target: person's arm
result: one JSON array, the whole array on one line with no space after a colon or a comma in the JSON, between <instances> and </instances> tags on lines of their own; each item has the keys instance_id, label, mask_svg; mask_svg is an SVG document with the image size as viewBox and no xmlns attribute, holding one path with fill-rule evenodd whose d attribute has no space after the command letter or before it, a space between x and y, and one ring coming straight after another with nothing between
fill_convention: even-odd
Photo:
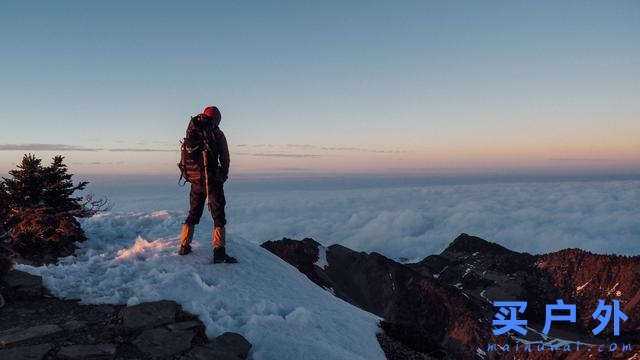
<instances>
[{"instance_id":1,"label":"person's arm","mask_svg":"<svg viewBox=\"0 0 640 360\"><path fill-rule=\"evenodd\" d=\"M226 138L223 132L218 128L216 128L215 132L217 146L218 146L219 159L221 168L221 175L224 182L228 177L230 162L230 158L228 146Z\"/></svg>"}]
</instances>

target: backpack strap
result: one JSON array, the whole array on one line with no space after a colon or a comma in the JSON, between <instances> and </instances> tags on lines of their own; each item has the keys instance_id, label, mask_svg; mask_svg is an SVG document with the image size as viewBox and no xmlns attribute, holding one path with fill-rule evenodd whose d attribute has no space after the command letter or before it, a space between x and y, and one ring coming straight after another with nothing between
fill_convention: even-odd
<instances>
[{"instance_id":1,"label":"backpack strap","mask_svg":"<svg viewBox=\"0 0 640 360\"><path fill-rule=\"evenodd\" d=\"M214 133L215 126L212 121L208 121L207 126L199 127L201 140L204 146L208 153L212 155L217 153L217 145ZM209 139L213 141L213 143L210 143Z\"/></svg>"},{"instance_id":2,"label":"backpack strap","mask_svg":"<svg viewBox=\"0 0 640 360\"><path fill-rule=\"evenodd\" d=\"M179 176L178 184L179 186L184 187L186 185L187 181L184 177L184 175L182 171L181 170L180 178ZM181 182L184 178L184 182L181 183Z\"/></svg>"}]
</instances>

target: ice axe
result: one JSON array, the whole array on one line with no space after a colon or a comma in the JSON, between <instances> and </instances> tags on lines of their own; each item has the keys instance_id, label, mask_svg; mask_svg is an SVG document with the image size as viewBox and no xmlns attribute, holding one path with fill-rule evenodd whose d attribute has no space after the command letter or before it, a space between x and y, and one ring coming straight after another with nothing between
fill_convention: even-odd
<instances>
[{"instance_id":1,"label":"ice axe","mask_svg":"<svg viewBox=\"0 0 640 360\"><path fill-rule=\"evenodd\" d=\"M210 205L209 190L208 168L207 163L207 151L205 148L202 153L203 159L204 171L205 183L207 200L207 204Z\"/></svg>"}]
</instances>

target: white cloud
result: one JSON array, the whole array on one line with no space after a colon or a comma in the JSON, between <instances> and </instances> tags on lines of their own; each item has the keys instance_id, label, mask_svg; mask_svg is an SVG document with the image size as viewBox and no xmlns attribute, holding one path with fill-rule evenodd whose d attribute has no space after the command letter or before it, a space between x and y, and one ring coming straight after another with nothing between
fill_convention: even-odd
<instances>
[{"instance_id":1,"label":"white cloud","mask_svg":"<svg viewBox=\"0 0 640 360\"><path fill-rule=\"evenodd\" d=\"M295 238L312 237L326 245L340 243L360 251L377 251L392 257L420 258L441 251L459 234L463 232L476 235L518 251L542 253L569 247L578 247L600 253L638 254L637 242L640 236L640 181L507 183L502 184L452 185L433 185L420 187L384 188L358 188L346 190L262 190L263 184L257 180L254 185L255 191L240 190L227 192L229 231L257 243L286 236ZM134 209L142 205L147 210L169 209L181 214L187 211L186 194L166 183L155 194L152 185L143 194L132 191L116 191L128 195L124 198L113 198L118 205ZM211 219L206 212L199 231L210 231Z\"/></svg>"}]
</instances>

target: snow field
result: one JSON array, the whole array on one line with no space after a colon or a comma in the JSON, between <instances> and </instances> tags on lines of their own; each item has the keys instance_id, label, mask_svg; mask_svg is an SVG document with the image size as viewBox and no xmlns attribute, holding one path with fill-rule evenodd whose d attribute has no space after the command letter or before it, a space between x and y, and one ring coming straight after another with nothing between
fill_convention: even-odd
<instances>
[{"instance_id":1,"label":"snow field","mask_svg":"<svg viewBox=\"0 0 640 360\"><path fill-rule=\"evenodd\" d=\"M340 300L310 281L296 269L257 245L228 233L228 252L239 259L239 264L211 265L210 222L204 222L196 228L192 255L177 256L178 236L183 214L164 211L151 213L103 214L83 221L89 240L81 245L76 256L64 258L59 264L40 267L18 266L22 270L43 276L45 284L56 296L81 299L85 303L136 304L140 302L168 299L181 303L184 309L197 315L206 326L208 336L213 337L227 331L239 332L253 344L252 355L254 359L385 359L376 339L378 317Z\"/></svg>"}]
</instances>

